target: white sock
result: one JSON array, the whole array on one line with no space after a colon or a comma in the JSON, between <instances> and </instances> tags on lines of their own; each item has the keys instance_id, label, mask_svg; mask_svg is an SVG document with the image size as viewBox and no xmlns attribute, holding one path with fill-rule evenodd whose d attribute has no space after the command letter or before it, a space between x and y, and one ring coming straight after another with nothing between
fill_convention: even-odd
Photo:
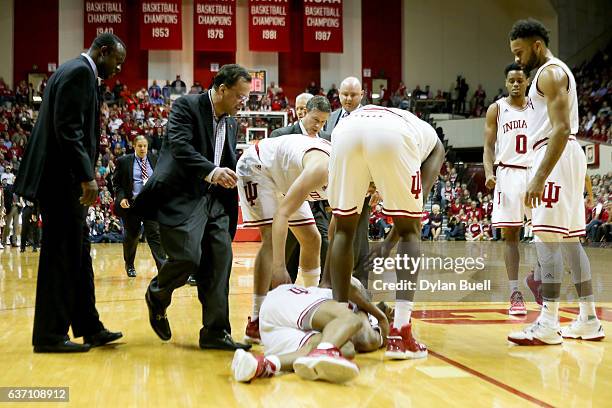
<instances>
[{"instance_id":1,"label":"white sock","mask_svg":"<svg viewBox=\"0 0 612 408\"><path fill-rule=\"evenodd\" d=\"M260 295L254 294L253 297L253 306L251 320L253 321L257 319L258 319L260 309L262 304L266 297L266 295Z\"/></svg>"},{"instance_id":2,"label":"white sock","mask_svg":"<svg viewBox=\"0 0 612 408\"><path fill-rule=\"evenodd\" d=\"M275 370L275 374L280 372L281 368L280 358L275 355L268 355L264 358L268 360L274 365Z\"/></svg>"},{"instance_id":3,"label":"white sock","mask_svg":"<svg viewBox=\"0 0 612 408\"><path fill-rule=\"evenodd\" d=\"M305 270L300 267L298 269L298 273L302 278L305 288L309 287L318 286L321 273L321 269L320 267L310 270Z\"/></svg>"},{"instance_id":4,"label":"white sock","mask_svg":"<svg viewBox=\"0 0 612 408\"><path fill-rule=\"evenodd\" d=\"M559 322L559 301L552 301L544 300L540 315L538 320L541 320L549 326L556 327Z\"/></svg>"},{"instance_id":5,"label":"white sock","mask_svg":"<svg viewBox=\"0 0 612 408\"><path fill-rule=\"evenodd\" d=\"M331 343L327 342L322 342L318 344L317 349L324 349L322 350L329 349L337 347Z\"/></svg>"},{"instance_id":6,"label":"white sock","mask_svg":"<svg viewBox=\"0 0 612 408\"><path fill-rule=\"evenodd\" d=\"M509 280L509 284L510 292L511 295L515 292L519 290L519 287L518 280Z\"/></svg>"},{"instance_id":7,"label":"white sock","mask_svg":"<svg viewBox=\"0 0 612 408\"><path fill-rule=\"evenodd\" d=\"M395 304L394 317L393 328L400 329L404 326L410 323L411 313L414 306L414 302L405 300L401 300L397 299Z\"/></svg>"},{"instance_id":8,"label":"white sock","mask_svg":"<svg viewBox=\"0 0 612 408\"><path fill-rule=\"evenodd\" d=\"M585 321L592 319L597 319L595 307L594 296L590 294L590 296L581 297L579 300L579 308L580 310L578 319Z\"/></svg>"}]
</instances>

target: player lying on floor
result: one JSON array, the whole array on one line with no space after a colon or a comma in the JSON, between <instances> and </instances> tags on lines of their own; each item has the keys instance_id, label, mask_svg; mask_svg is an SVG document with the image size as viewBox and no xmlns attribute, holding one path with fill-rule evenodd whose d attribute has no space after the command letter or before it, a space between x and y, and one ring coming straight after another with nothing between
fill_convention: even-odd
<instances>
[{"instance_id":1,"label":"player lying on floor","mask_svg":"<svg viewBox=\"0 0 612 408\"><path fill-rule=\"evenodd\" d=\"M314 287L304 288L300 286L287 284L281 285L269 292L261 307L259 318L261 338L265 351L265 356L237 350L232 363L233 376L238 381L247 382L259 377L270 377L282 371L295 371L301 378L311 380L324 380L336 383L346 382L356 377L359 373L358 365L346 358L352 358L356 352L370 352L382 347L389 330L389 323L385 314L368 300L368 294L358 280L353 277L349 293L352 309L333 300L332 292L330 288Z\"/></svg>"}]
</instances>

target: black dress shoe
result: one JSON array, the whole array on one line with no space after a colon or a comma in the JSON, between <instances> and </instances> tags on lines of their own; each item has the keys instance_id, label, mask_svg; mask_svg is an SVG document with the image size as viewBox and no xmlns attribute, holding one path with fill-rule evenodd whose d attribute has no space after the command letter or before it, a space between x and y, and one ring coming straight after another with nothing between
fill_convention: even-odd
<instances>
[{"instance_id":1,"label":"black dress shoe","mask_svg":"<svg viewBox=\"0 0 612 408\"><path fill-rule=\"evenodd\" d=\"M194 275L190 275L188 278L186 283L191 286L197 286L197 282L195 277Z\"/></svg>"},{"instance_id":2,"label":"black dress shoe","mask_svg":"<svg viewBox=\"0 0 612 408\"><path fill-rule=\"evenodd\" d=\"M34 353L63 353L84 352L88 352L91 348L90 344L81 344L75 343L69 340L65 340L54 344L48 345L34 345Z\"/></svg>"},{"instance_id":3,"label":"black dress shoe","mask_svg":"<svg viewBox=\"0 0 612 408\"><path fill-rule=\"evenodd\" d=\"M149 291L146 292L145 298L149 313L149 318L151 326L154 331L161 339L165 341L170 340L171 336L171 331L167 317L165 309L158 307L156 307L152 299L150 298Z\"/></svg>"},{"instance_id":4,"label":"black dress shoe","mask_svg":"<svg viewBox=\"0 0 612 408\"><path fill-rule=\"evenodd\" d=\"M126 265L125 267L127 274L128 277L136 277L136 271L133 265Z\"/></svg>"},{"instance_id":5,"label":"black dress shoe","mask_svg":"<svg viewBox=\"0 0 612 408\"><path fill-rule=\"evenodd\" d=\"M90 344L92 348L93 347L101 346L121 338L124 336L121 332L112 332L106 329L104 329L99 332L93 335L89 336L84 336L84 343Z\"/></svg>"},{"instance_id":6,"label":"black dress shoe","mask_svg":"<svg viewBox=\"0 0 612 408\"><path fill-rule=\"evenodd\" d=\"M211 333L204 334L206 333L201 332L200 336L199 343L200 348L205 349L235 350L238 349L249 350L252 345L235 342L229 333L222 331L223 332Z\"/></svg>"}]
</instances>

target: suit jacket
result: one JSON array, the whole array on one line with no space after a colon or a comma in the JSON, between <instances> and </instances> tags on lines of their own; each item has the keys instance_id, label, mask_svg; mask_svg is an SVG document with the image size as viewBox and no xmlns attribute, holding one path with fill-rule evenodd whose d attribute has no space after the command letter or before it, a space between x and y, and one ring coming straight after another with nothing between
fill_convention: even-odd
<instances>
[{"instance_id":1,"label":"suit jacket","mask_svg":"<svg viewBox=\"0 0 612 408\"><path fill-rule=\"evenodd\" d=\"M127 211L120 206L121 201L126 198L132 203L133 191L133 169L135 157L135 154L129 154L119 158L117 161L115 170L112 178L115 195L115 202L114 209L116 214L121 217L125 217L127 215ZM147 158L153 170L154 170L157 162L157 158L148 152Z\"/></svg>"},{"instance_id":2,"label":"suit jacket","mask_svg":"<svg viewBox=\"0 0 612 408\"><path fill-rule=\"evenodd\" d=\"M208 183L204 179L214 168L214 153L215 135L213 131L213 120L212 107L208 93L186 95L179 98L173 104L162 146L155 170L135 200L135 209L146 217L156 219L162 224L169 226L180 226L191 214L202 197L209 192L213 193L215 198L220 200L230 218L230 234L234 235L237 223L238 202L236 189L225 189ZM226 136L220 166L236 170L236 147L237 125L235 118L227 117L226 122Z\"/></svg>"},{"instance_id":3,"label":"suit jacket","mask_svg":"<svg viewBox=\"0 0 612 408\"><path fill-rule=\"evenodd\" d=\"M272 131L269 137L275 137L292 134L303 134L298 120L294 124L284 127L276 129ZM319 137L331 141L330 133L321 130L319 133Z\"/></svg>"},{"instance_id":4,"label":"suit jacket","mask_svg":"<svg viewBox=\"0 0 612 408\"><path fill-rule=\"evenodd\" d=\"M330 134L334 131L333 130L338 123L343 109L341 108L332 112L323 129Z\"/></svg>"},{"instance_id":5,"label":"suit jacket","mask_svg":"<svg viewBox=\"0 0 612 408\"><path fill-rule=\"evenodd\" d=\"M93 70L85 57L81 56L61 65L55 73L48 80L38 118L28 141L15 183L15 193L30 200L38 198L44 192L50 194L59 187L80 188L78 183L93 180L100 132L99 115L99 99L97 93L97 80Z\"/></svg>"}]
</instances>

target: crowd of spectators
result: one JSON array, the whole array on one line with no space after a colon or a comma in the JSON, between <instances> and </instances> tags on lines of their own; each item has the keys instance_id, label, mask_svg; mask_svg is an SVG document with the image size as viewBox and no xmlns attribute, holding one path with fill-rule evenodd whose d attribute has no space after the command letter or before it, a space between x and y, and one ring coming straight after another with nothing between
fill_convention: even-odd
<instances>
[{"instance_id":1,"label":"crowd of spectators","mask_svg":"<svg viewBox=\"0 0 612 408\"><path fill-rule=\"evenodd\" d=\"M602 143L612 144L611 108L612 100L612 66L609 55L612 50L612 43L603 51L598 53L588 61L573 69L576 80L579 103L579 109L580 125L579 136L588 139Z\"/></svg>"}]
</instances>

